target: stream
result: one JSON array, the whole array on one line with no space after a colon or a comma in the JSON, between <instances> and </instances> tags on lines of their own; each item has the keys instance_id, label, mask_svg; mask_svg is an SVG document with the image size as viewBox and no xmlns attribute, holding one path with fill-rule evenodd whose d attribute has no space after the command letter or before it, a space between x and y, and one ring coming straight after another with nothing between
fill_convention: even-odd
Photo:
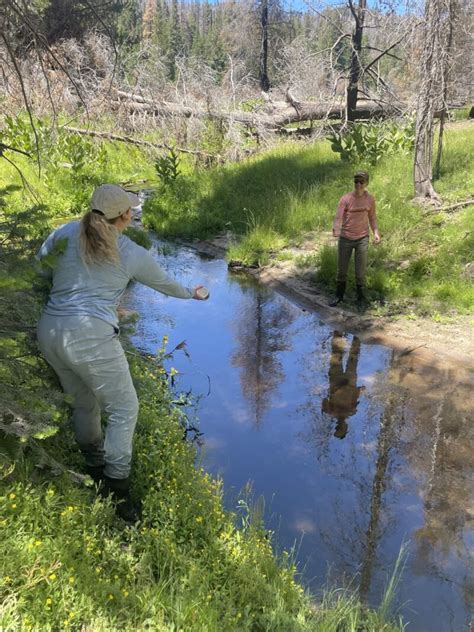
<instances>
[{"instance_id":1,"label":"stream","mask_svg":"<svg viewBox=\"0 0 474 632\"><path fill-rule=\"evenodd\" d=\"M185 285L205 284L212 294L207 302L174 300L136 283L129 288L122 306L140 312L132 342L141 350L155 354L165 334L169 336L168 350L185 340L187 353L177 350L168 366L178 369L177 391L191 392L198 399L197 414L202 443L198 456L204 468L224 481L226 507L235 511L240 491L250 489L254 504L263 509L265 526L272 531L276 550L293 550L302 582L316 595L326 586L351 585L371 606L378 607L402 546L405 550L402 574L394 602L395 611L402 615L408 631L441 632L471 630L474 599L474 534L472 384L456 381L453 373L417 365L411 354L401 355L384 346L363 344L355 335L328 327L317 314L306 311L248 277L228 273L226 261L203 258L190 249L155 243L156 257L172 276Z\"/></svg>"}]
</instances>

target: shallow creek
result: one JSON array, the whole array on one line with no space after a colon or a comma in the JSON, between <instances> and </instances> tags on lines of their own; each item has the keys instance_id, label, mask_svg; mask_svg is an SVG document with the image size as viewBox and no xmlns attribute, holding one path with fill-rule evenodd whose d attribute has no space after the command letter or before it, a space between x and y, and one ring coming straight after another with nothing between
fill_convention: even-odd
<instances>
[{"instance_id":1,"label":"shallow creek","mask_svg":"<svg viewBox=\"0 0 474 632\"><path fill-rule=\"evenodd\" d=\"M315 314L304 311L281 296L247 278L229 274L225 261L205 259L182 246L163 255L157 242L157 258L177 280L186 285L205 284L212 294L208 302L186 301L166 297L143 286L134 285L128 290L124 306L141 314L132 341L140 349L154 354L167 334L169 350L185 339L187 354L177 350L169 364L179 370L178 389L200 398L197 413L202 434L201 460L206 469L224 480L227 507L236 510L238 493L251 481L253 499L263 498L265 526L274 531L276 549L294 549L302 580L315 594L329 582L337 586L350 582L372 606L378 605L403 543L407 543L405 565L395 602L410 631L437 632L469 630L474 600L473 550L474 535L472 383L453 381L452 373L418 365L410 354L398 356L389 348L363 344L351 333L334 331Z\"/></svg>"}]
</instances>

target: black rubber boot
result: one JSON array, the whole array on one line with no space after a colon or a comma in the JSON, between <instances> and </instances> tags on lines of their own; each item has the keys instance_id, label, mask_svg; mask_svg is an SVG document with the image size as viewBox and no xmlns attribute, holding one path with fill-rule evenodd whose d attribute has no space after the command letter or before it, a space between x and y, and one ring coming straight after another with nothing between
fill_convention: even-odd
<instances>
[{"instance_id":1,"label":"black rubber boot","mask_svg":"<svg viewBox=\"0 0 474 632\"><path fill-rule=\"evenodd\" d=\"M104 480L104 475L103 468L104 470L104 465L93 466L87 465L86 468L86 472L92 479L97 484Z\"/></svg>"},{"instance_id":2,"label":"black rubber boot","mask_svg":"<svg viewBox=\"0 0 474 632\"><path fill-rule=\"evenodd\" d=\"M130 493L129 479L114 479L104 475L103 479L104 485L104 493L107 495L111 495L116 502L116 514L125 521L128 522L133 523L139 520L141 516L141 509L140 505L133 502Z\"/></svg>"},{"instance_id":3,"label":"black rubber boot","mask_svg":"<svg viewBox=\"0 0 474 632\"><path fill-rule=\"evenodd\" d=\"M333 307L336 306L343 301L346 287L346 282L337 282L336 287L336 291L335 298L333 299L329 302L329 306Z\"/></svg>"},{"instance_id":4,"label":"black rubber boot","mask_svg":"<svg viewBox=\"0 0 474 632\"><path fill-rule=\"evenodd\" d=\"M364 308L367 304L367 300L364 291L364 287L361 285L356 285L357 304L359 308Z\"/></svg>"}]
</instances>

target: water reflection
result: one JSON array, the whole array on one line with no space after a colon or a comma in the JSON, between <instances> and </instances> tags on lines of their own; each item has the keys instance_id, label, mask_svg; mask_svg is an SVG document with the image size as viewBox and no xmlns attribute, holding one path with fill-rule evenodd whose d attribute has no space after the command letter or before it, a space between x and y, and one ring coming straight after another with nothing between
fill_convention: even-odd
<instances>
[{"instance_id":1,"label":"water reflection","mask_svg":"<svg viewBox=\"0 0 474 632\"><path fill-rule=\"evenodd\" d=\"M345 341L342 332L336 330L333 334L331 346L330 368L328 377L329 387L329 393L322 403L322 411L336 420L335 437L342 439L347 435L348 429L347 419L356 413L360 394L365 390L365 386L357 386L357 367L360 351L360 340L355 336L353 337L345 370L343 363L343 359L345 348Z\"/></svg>"},{"instance_id":2,"label":"water reflection","mask_svg":"<svg viewBox=\"0 0 474 632\"><path fill-rule=\"evenodd\" d=\"M456 375L417 364L410 354L400 356L383 346L363 344L357 337L333 330L277 295L246 280L229 279L225 262L203 261L188 252L176 257L181 281L199 277L211 288L212 300L191 310L185 301L168 300L141 286L132 289L128 303L142 314L134 343L152 353L164 333L170 334L170 348L185 338L192 359L176 355L171 362L180 372L180 389L208 393L207 376L211 379L211 395L200 402L199 419L207 446L201 461L210 472L223 475L229 508L235 509L235 493L252 480L255 496L264 495L268 509L267 525L276 532L276 545L289 548L299 540L298 561L305 581L315 590L326 583L329 566L336 585L348 576L364 600L377 606L403 542L409 542L409 555L400 588L399 604L408 623L408 632L460 632L468 629L474 596L472 557L474 538L472 380L462 384Z\"/></svg>"},{"instance_id":3,"label":"water reflection","mask_svg":"<svg viewBox=\"0 0 474 632\"><path fill-rule=\"evenodd\" d=\"M392 373L393 382L403 389L408 401L407 420L402 446L408 465L415 479L422 505L422 519L412 532L413 558L410 571L425 584L427 575L450 588L446 593L439 592L438 600L434 607L435 612L449 613L450 625L445 629L460 630L471 629L474 606L474 493L473 477L474 463L474 431L472 420L473 390L471 380L462 380L453 370L437 371L425 366L420 367L409 356L394 363ZM462 625L459 621L459 601L464 600L465 620Z\"/></svg>"},{"instance_id":4,"label":"water reflection","mask_svg":"<svg viewBox=\"0 0 474 632\"><path fill-rule=\"evenodd\" d=\"M235 325L237 348L231 357L232 366L240 369L240 381L242 389L242 393L250 405L253 420L256 426L260 425L265 414L271 403L272 396L285 377L282 363L279 357L279 353L291 351L290 339L280 334L288 329L293 320L292 312L288 306L275 306L272 297L272 293L264 288L256 290L253 286L250 291L244 293L243 299Z\"/></svg>"},{"instance_id":5,"label":"water reflection","mask_svg":"<svg viewBox=\"0 0 474 632\"><path fill-rule=\"evenodd\" d=\"M383 495L388 486L388 476L391 452L397 447L397 438L396 427L404 417L398 416L395 409L399 399L392 393L389 398L380 420L380 427L377 440L376 459L371 488L369 518L367 529L365 534L364 551L360 573L359 593L362 600L367 601L369 596L376 557L377 547L382 536L381 519Z\"/></svg>"}]
</instances>

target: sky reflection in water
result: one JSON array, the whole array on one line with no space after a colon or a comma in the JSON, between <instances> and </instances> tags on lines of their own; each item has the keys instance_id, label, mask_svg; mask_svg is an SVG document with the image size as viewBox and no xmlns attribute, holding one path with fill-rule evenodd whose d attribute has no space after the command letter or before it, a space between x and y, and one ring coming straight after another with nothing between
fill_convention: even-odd
<instances>
[{"instance_id":1,"label":"sky reflection in water","mask_svg":"<svg viewBox=\"0 0 474 632\"><path fill-rule=\"evenodd\" d=\"M474 441L472 426L468 421L473 402L469 385L452 392L449 372L441 374L415 366L410 355L396 359L393 350L375 345L364 345L351 334L335 331L321 322L317 315L305 312L271 290L257 286L252 280L229 275L224 261L203 260L183 248L165 257L157 255L173 276L185 284L203 283L211 290L211 299L203 303L167 298L143 286L131 286L124 305L142 314L133 341L138 347L152 353L161 345L162 335L169 334L169 350L185 339L190 359L177 351L171 364L180 371L179 388L201 396L198 413L204 440L203 466L224 478L227 505L235 510L237 493L251 480L253 496L265 498L265 523L275 534L276 546L288 549L295 545L303 581L316 591L330 578L335 584L352 580L369 603L377 605L403 542L408 542L408 557L397 601L409 630L439 632L468 630L474 600L472 460Z\"/></svg>"}]
</instances>

